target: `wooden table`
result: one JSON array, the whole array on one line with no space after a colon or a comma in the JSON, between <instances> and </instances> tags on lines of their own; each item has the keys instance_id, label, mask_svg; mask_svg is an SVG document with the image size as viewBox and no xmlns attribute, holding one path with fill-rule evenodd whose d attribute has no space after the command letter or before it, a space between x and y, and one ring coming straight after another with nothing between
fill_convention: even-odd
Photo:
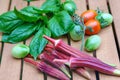
<instances>
[{"instance_id":1,"label":"wooden table","mask_svg":"<svg viewBox=\"0 0 120 80\"><path fill-rule=\"evenodd\" d=\"M84 11L88 9L95 9L98 7L106 12L110 12L114 16L114 20L113 24L106 28L101 30L102 31L98 34L102 39L102 44L100 48L96 51L92 53L89 54L92 55L101 60L107 63L114 63L120 70L120 61L119 63L120 57L120 32L120 0L73 0L76 2L78 9L76 13L80 14ZM32 66L31 65L26 63L21 60L14 59L11 55L11 51L12 47L16 44L12 44L4 43L0 42L0 57L1 61L0 68L0 80L55 80L55 79L44 74L36 70L36 68ZM15 5L18 9L20 9L24 7L30 5L39 6L46 0L40 0L32 2L29 4L26 2L22 0L0 0L0 14L1 14L7 11L15 9L14 8ZM92 77L92 80L120 80L120 77L106 75L104 74L98 73L93 70L90 69L88 70ZM63 38L63 40L70 43L71 45L72 46L79 49L80 45L81 42L74 42L68 38ZM73 72L72 73L72 80L86 80L86 79L77 74ZM26 43L28 46L31 39L31 38L27 40L26 41L25 45ZM2 34L0 32L0 40Z\"/></svg>"}]
</instances>

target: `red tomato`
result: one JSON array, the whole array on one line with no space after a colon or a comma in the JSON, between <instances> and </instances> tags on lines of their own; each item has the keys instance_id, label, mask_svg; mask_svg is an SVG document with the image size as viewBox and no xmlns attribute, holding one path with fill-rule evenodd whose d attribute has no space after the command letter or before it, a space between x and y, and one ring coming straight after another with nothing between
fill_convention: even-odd
<instances>
[{"instance_id":1,"label":"red tomato","mask_svg":"<svg viewBox=\"0 0 120 80\"><path fill-rule=\"evenodd\" d=\"M92 19L90 20L85 23L86 27L85 34L90 35L96 34L100 32L101 29L99 21L95 20L96 19Z\"/></svg>"},{"instance_id":2,"label":"red tomato","mask_svg":"<svg viewBox=\"0 0 120 80\"><path fill-rule=\"evenodd\" d=\"M91 19L95 19L96 15L97 17L97 12L94 10L88 10L84 12L81 14L81 16L84 20L84 24L85 23L89 20Z\"/></svg>"}]
</instances>

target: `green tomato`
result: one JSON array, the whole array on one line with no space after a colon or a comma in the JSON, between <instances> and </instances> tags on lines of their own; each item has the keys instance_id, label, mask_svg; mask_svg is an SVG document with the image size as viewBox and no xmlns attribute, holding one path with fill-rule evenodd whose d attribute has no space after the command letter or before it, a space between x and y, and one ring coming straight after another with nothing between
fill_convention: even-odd
<instances>
[{"instance_id":1,"label":"green tomato","mask_svg":"<svg viewBox=\"0 0 120 80\"><path fill-rule=\"evenodd\" d=\"M79 25L75 25L74 27L70 32L70 36L72 40L77 41L81 40L82 38L83 32L82 31L82 27Z\"/></svg>"},{"instance_id":2,"label":"green tomato","mask_svg":"<svg viewBox=\"0 0 120 80\"><path fill-rule=\"evenodd\" d=\"M67 1L63 3L63 9L67 11L70 15L73 15L75 13L76 7L76 3L75 5L74 1L70 0L72 1Z\"/></svg>"},{"instance_id":3,"label":"green tomato","mask_svg":"<svg viewBox=\"0 0 120 80\"><path fill-rule=\"evenodd\" d=\"M29 47L23 44L17 44L17 45L13 47L12 52L12 56L16 58L23 58L28 55L28 54L30 51Z\"/></svg>"},{"instance_id":4,"label":"green tomato","mask_svg":"<svg viewBox=\"0 0 120 80\"><path fill-rule=\"evenodd\" d=\"M92 35L94 36L90 36L85 42L85 49L88 51L93 51L99 48L99 47L101 43L101 38L97 35Z\"/></svg>"},{"instance_id":5,"label":"green tomato","mask_svg":"<svg viewBox=\"0 0 120 80\"><path fill-rule=\"evenodd\" d=\"M107 13L100 13L96 16L96 21L97 19L100 23L101 25L101 29L102 28L106 27L111 24L113 20L113 16L111 14Z\"/></svg>"}]
</instances>

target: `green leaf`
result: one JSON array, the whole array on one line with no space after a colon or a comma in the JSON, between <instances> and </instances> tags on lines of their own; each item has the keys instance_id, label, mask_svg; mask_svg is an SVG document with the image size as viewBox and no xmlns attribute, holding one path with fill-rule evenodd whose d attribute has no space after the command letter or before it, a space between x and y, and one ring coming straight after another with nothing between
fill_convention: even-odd
<instances>
[{"instance_id":1,"label":"green leaf","mask_svg":"<svg viewBox=\"0 0 120 80\"><path fill-rule=\"evenodd\" d=\"M38 27L39 26L32 23L25 23L21 25L20 25L14 30L9 34L3 34L2 41L5 42L15 43L26 40L28 38L33 34Z\"/></svg>"},{"instance_id":2,"label":"green leaf","mask_svg":"<svg viewBox=\"0 0 120 80\"><path fill-rule=\"evenodd\" d=\"M10 12L7 12L1 15L0 18L0 32L9 33L17 27L17 26L22 24L24 22L18 18L13 11L8 11Z\"/></svg>"},{"instance_id":3,"label":"green leaf","mask_svg":"<svg viewBox=\"0 0 120 80\"><path fill-rule=\"evenodd\" d=\"M27 6L29 7L26 7L23 9L19 11L15 8L14 9L15 14L21 19L24 21L29 22L35 22L39 20L40 19L40 15L39 12L34 9L35 8L31 6Z\"/></svg>"},{"instance_id":4,"label":"green leaf","mask_svg":"<svg viewBox=\"0 0 120 80\"><path fill-rule=\"evenodd\" d=\"M46 0L42 5L40 8L40 9L45 11L48 12L56 12L60 10L60 2L62 1L58 0Z\"/></svg>"},{"instance_id":5,"label":"green leaf","mask_svg":"<svg viewBox=\"0 0 120 80\"><path fill-rule=\"evenodd\" d=\"M53 37L58 37L68 33L71 29L73 29L74 24L72 20L70 15L65 11L60 11L62 12L57 13L54 17L49 20L48 25L49 30L51 30L52 36Z\"/></svg>"},{"instance_id":6,"label":"green leaf","mask_svg":"<svg viewBox=\"0 0 120 80\"><path fill-rule=\"evenodd\" d=\"M42 51L46 45L48 41L47 40L43 38L43 35L51 36L51 32L46 28L45 27L41 27L40 29L33 38L29 46L30 46L30 53L34 58L35 60L39 54L41 54Z\"/></svg>"}]
</instances>

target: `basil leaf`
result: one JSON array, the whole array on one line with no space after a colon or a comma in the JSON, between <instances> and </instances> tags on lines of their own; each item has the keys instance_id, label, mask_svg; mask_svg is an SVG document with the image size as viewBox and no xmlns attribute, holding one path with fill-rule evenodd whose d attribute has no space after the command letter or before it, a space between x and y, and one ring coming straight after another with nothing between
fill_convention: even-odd
<instances>
[{"instance_id":1,"label":"basil leaf","mask_svg":"<svg viewBox=\"0 0 120 80\"><path fill-rule=\"evenodd\" d=\"M5 42L9 42L7 40L9 36L9 34L5 33L3 34L2 35L2 40L1 41Z\"/></svg>"},{"instance_id":2,"label":"basil leaf","mask_svg":"<svg viewBox=\"0 0 120 80\"><path fill-rule=\"evenodd\" d=\"M74 24L72 20L70 15L65 11L60 11L62 12L57 13L54 17L49 20L48 25L49 30L51 30L52 36L53 37L58 37L63 35L67 33L72 29L73 29Z\"/></svg>"},{"instance_id":3,"label":"basil leaf","mask_svg":"<svg viewBox=\"0 0 120 80\"><path fill-rule=\"evenodd\" d=\"M26 40L28 38L33 34L38 27L38 25L34 26L36 25L32 23L25 23L21 25L20 25L14 30L9 34L3 34L2 41L5 42L15 43Z\"/></svg>"},{"instance_id":4,"label":"basil leaf","mask_svg":"<svg viewBox=\"0 0 120 80\"><path fill-rule=\"evenodd\" d=\"M0 18L0 32L9 33L17 27L17 26L22 24L24 22L18 18L13 11L8 11L10 12L7 12L1 15Z\"/></svg>"},{"instance_id":5,"label":"basil leaf","mask_svg":"<svg viewBox=\"0 0 120 80\"><path fill-rule=\"evenodd\" d=\"M42 51L46 45L48 41L47 40L43 38L43 35L51 36L51 32L46 28L45 27L41 27L40 29L35 35L30 43L29 48L30 46L30 53L34 58L35 60L39 54L41 54Z\"/></svg>"},{"instance_id":6,"label":"basil leaf","mask_svg":"<svg viewBox=\"0 0 120 80\"><path fill-rule=\"evenodd\" d=\"M46 0L42 5L40 8L40 9L45 11L48 12L56 12L60 10L60 2L62 1L58 0Z\"/></svg>"},{"instance_id":7,"label":"basil leaf","mask_svg":"<svg viewBox=\"0 0 120 80\"><path fill-rule=\"evenodd\" d=\"M23 9L19 11L15 8L14 9L15 14L21 19L24 21L29 22L35 22L39 20L40 19L40 15L39 12L34 9L35 8L31 6L27 6L29 7L26 7Z\"/></svg>"}]
</instances>

